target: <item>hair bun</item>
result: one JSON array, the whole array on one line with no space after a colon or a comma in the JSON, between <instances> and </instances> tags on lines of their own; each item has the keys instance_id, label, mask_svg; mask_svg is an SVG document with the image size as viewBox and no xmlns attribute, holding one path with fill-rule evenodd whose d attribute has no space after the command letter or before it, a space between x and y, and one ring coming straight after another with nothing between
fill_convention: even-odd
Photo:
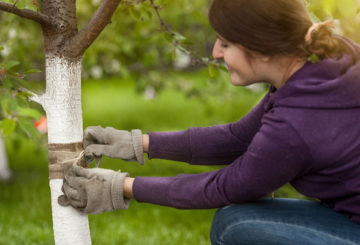
<instances>
[{"instance_id":1,"label":"hair bun","mask_svg":"<svg viewBox=\"0 0 360 245\"><path fill-rule=\"evenodd\" d=\"M334 37L332 29L334 26L333 20L328 21L315 24L309 28L309 30L305 37L304 49L308 55L317 55L321 59L333 57L337 58L341 58L344 52L344 48L341 44L341 41Z\"/></svg>"}]
</instances>

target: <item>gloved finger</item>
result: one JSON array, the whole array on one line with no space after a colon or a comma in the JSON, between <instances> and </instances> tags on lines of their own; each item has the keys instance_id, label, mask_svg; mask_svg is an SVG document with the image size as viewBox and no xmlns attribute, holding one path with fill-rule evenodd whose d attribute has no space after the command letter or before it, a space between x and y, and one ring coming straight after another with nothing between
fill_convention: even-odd
<instances>
[{"instance_id":1,"label":"gloved finger","mask_svg":"<svg viewBox=\"0 0 360 245\"><path fill-rule=\"evenodd\" d=\"M60 195L58 198L58 204L65 207L70 205L70 202L68 198L64 195Z\"/></svg>"},{"instance_id":2,"label":"gloved finger","mask_svg":"<svg viewBox=\"0 0 360 245\"><path fill-rule=\"evenodd\" d=\"M76 189L71 186L66 182L65 182L62 187L62 190L65 195L70 199L80 200L81 199L85 199L85 192L78 189Z\"/></svg>"},{"instance_id":3,"label":"gloved finger","mask_svg":"<svg viewBox=\"0 0 360 245\"><path fill-rule=\"evenodd\" d=\"M65 181L68 177L72 176L75 176L75 172L73 168L72 169L73 165L76 165L76 163L72 163L70 166L70 164L66 165L64 165L64 179Z\"/></svg>"},{"instance_id":4,"label":"gloved finger","mask_svg":"<svg viewBox=\"0 0 360 245\"><path fill-rule=\"evenodd\" d=\"M105 129L99 126L91 126L87 128L86 128L84 132L83 143L84 148L85 148L89 145L93 144L104 143L106 142L105 135Z\"/></svg>"},{"instance_id":5,"label":"gloved finger","mask_svg":"<svg viewBox=\"0 0 360 245\"><path fill-rule=\"evenodd\" d=\"M71 177L76 177L76 174L75 167L78 166L76 163L74 163L69 167L67 167L64 171L64 177L63 181L67 183L70 178ZM71 179L74 186L73 187L77 188L79 185L80 184L86 180L82 179ZM75 184L77 180L78 183L79 181L79 184Z\"/></svg>"},{"instance_id":6,"label":"gloved finger","mask_svg":"<svg viewBox=\"0 0 360 245\"><path fill-rule=\"evenodd\" d=\"M84 149L84 153L85 157L100 157L107 154L108 153L110 149L109 145L95 144L91 144Z\"/></svg>"},{"instance_id":7,"label":"gloved finger","mask_svg":"<svg viewBox=\"0 0 360 245\"><path fill-rule=\"evenodd\" d=\"M79 199L81 200L73 199L70 198L68 199L71 206L75 208L85 208L86 206L87 200L85 199Z\"/></svg>"},{"instance_id":8,"label":"gloved finger","mask_svg":"<svg viewBox=\"0 0 360 245\"><path fill-rule=\"evenodd\" d=\"M86 179L90 179L92 176L91 169L85 168L82 167L77 165L73 165L72 168L72 169L74 172L75 176L77 176L77 178L81 178L82 177Z\"/></svg>"}]
</instances>

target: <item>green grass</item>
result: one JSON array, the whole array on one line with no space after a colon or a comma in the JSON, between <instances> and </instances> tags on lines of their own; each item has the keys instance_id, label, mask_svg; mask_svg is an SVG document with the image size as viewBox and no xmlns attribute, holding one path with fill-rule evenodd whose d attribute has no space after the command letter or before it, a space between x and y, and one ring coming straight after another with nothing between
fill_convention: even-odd
<instances>
[{"instance_id":1,"label":"green grass","mask_svg":"<svg viewBox=\"0 0 360 245\"><path fill-rule=\"evenodd\" d=\"M117 79L94 81L84 81L83 86L83 105L84 127L91 125L111 126L120 129L141 128L143 132L152 131L183 130L193 126L206 126L231 122L238 120L259 100L260 95L252 93L242 88L235 88L238 92L238 97L230 101L206 104L199 99L188 99L174 91L164 91L154 100L147 100L144 96L134 93L134 83ZM15 174L15 180L8 184L0 184L0 244L53 244L53 237L47 167L47 154L45 146L40 147L29 140L23 140L19 142L10 138L6 142L10 165ZM209 244L209 232L212 218L215 210L182 210L132 201L129 210L89 216L91 233L93 244L203 244ZM103 158L101 167L116 169L129 172L131 176L172 176L182 173L198 173L219 168L204 166L192 166L185 163L153 159L142 166L136 164L107 158ZM277 192L277 196L290 197L301 197L287 186ZM195 75L192 79L202 79L202 77Z\"/></svg>"}]
</instances>

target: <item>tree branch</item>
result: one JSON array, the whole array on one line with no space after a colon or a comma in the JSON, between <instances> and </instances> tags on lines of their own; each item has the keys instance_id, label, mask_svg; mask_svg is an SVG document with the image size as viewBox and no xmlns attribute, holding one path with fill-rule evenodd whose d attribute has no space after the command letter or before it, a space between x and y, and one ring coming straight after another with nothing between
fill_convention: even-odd
<instances>
[{"instance_id":1,"label":"tree branch","mask_svg":"<svg viewBox=\"0 0 360 245\"><path fill-rule=\"evenodd\" d=\"M27 98L29 99L27 100L33 101L43 106L44 108L43 101L43 97L44 97L43 95L39 95L23 87L19 87L18 90L18 92L24 92L28 94Z\"/></svg>"},{"instance_id":2,"label":"tree branch","mask_svg":"<svg viewBox=\"0 0 360 245\"><path fill-rule=\"evenodd\" d=\"M155 6L154 0L150 0L150 4L153 8L155 11L158 18L160 22L161 26L165 28L165 30L173 36L175 36L175 34L165 23L159 12L160 7L156 5Z\"/></svg>"},{"instance_id":3,"label":"tree branch","mask_svg":"<svg viewBox=\"0 0 360 245\"><path fill-rule=\"evenodd\" d=\"M66 49L72 55L70 56L76 57L83 54L86 50L95 40L99 35L105 27L106 25L111 23L111 18L117 7L122 0L102 0L99 7L90 20L79 33L74 36L69 42Z\"/></svg>"},{"instance_id":4,"label":"tree branch","mask_svg":"<svg viewBox=\"0 0 360 245\"><path fill-rule=\"evenodd\" d=\"M37 12L27 9L20 9L16 7L16 4L11 4L0 1L0 10L7 12L12 13L21 17L32 20L40 24L40 25L51 26L56 26L56 22L51 18L50 17L39 12Z\"/></svg>"}]
</instances>

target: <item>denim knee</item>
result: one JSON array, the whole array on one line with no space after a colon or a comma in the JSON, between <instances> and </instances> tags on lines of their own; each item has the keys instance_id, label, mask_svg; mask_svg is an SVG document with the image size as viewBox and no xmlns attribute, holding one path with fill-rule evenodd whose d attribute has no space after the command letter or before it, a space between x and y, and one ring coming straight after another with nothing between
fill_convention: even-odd
<instances>
[{"instance_id":1,"label":"denim knee","mask_svg":"<svg viewBox=\"0 0 360 245\"><path fill-rule=\"evenodd\" d=\"M226 224L228 224L228 214L227 210L233 205L228 205L230 206L226 206L217 210L212 221L211 229L210 234L211 245L216 245L220 244L220 238L226 228Z\"/></svg>"},{"instance_id":2,"label":"denim knee","mask_svg":"<svg viewBox=\"0 0 360 245\"><path fill-rule=\"evenodd\" d=\"M218 209L214 216L211 227L210 237L212 245L260 244L274 244L283 245L287 244L300 245L306 244L317 245L350 245L360 244L360 226L349 220L347 216L336 212L313 201L298 200L292 199L262 199L254 202L241 204L234 204Z\"/></svg>"}]
</instances>

